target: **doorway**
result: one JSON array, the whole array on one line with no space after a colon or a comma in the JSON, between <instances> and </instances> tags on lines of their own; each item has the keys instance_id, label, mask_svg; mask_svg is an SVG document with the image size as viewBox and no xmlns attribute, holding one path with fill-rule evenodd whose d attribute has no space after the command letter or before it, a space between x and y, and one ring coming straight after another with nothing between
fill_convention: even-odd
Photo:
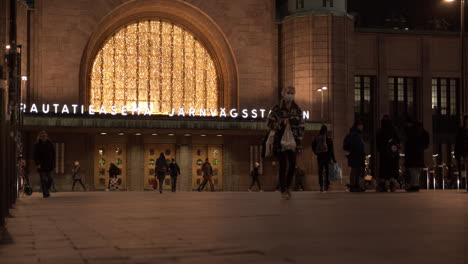
<instances>
[{"instance_id":1,"label":"doorway","mask_svg":"<svg viewBox=\"0 0 468 264\"><path fill-rule=\"evenodd\" d=\"M213 171L213 176L212 178L215 190L219 191L223 189L222 178L223 180L223 149L222 145L194 145L192 149L192 189L195 191L203 180L203 174L201 168L202 165L205 161L207 157L212 165ZM208 188L204 190L209 189L209 185Z\"/></svg>"},{"instance_id":2,"label":"doorway","mask_svg":"<svg viewBox=\"0 0 468 264\"><path fill-rule=\"evenodd\" d=\"M122 173L118 177L120 184L118 189L126 189L127 164L126 153L126 144L97 144L95 149L94 160L95 167L94 176L94 188L97 190L102 190L106 188L109 181L109 173L108 173L110 164L113 163L120 169Z\"/></svg>"},{"instance_id":3,"label":"doorway","mask_svg":"<svg viewBox=\"0 0 468 264\"><path fill-rule=\"evenodd\" d=\"M159 157L161 152L165 155L168 166L170 163L172 158L176 158L175 151L175 144L145 144L144 149L145 149L144 160L144 189L147 190L153 189L151 182L156 179L155 167L156 161ZM165 190L171 190L171 181L170 176L168 172L165 178L163 188Z\"/></svg>"}]
</instances>

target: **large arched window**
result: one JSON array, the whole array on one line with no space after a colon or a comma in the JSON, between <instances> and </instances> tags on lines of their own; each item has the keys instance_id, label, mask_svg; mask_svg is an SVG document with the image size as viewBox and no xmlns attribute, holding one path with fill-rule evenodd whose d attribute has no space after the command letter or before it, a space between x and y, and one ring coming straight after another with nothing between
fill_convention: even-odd
<instances>
[{"instance_id":1,"label":"large arched window","mask_svg":"<svg viewBox=\"0 0 468 264\"><path fill-rule=\"evenodd\" d=\"M135 104L143 108L150 107L152 114L167 114L173 108L215 109L219 107L218 100L217 74L213 60L206 49L190 32L179 26L163 20L145 20L126 25L106 40L95 57L91 71L90 84L89 103L97 108L104 106L108 109L112 106L117 106L117 112L120 112L122 106L127 106L130 110Z\"/></svg>"}]
</instances>

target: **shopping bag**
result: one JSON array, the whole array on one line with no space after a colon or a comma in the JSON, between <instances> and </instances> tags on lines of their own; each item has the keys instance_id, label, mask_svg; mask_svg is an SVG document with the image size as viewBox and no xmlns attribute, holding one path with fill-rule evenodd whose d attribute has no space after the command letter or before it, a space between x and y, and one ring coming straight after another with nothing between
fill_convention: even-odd
<instances>
[{"instance_id":1,"label":"shopping bag","mask_svg":"<svg viewBox=\"0 0 468 264\"><path fill-rule=\"evenodd\" d=\"M290 150L295 151L296 149L296 144L293 133L289 124L288 124L285 129L284 133L281 139L281 147L282 151L285 151Z\"/></svg>"},{"instance_id":2,"label":"shopping bag","mask_svg":"<svg viewBox=\"0 0 468 264\"><path fill-rule=\"evenodd\" d=\"M332 163L330 164L329 165L329 180L332 181L337 181L342 180L342 169L341 164L337 163Z\"/></svg>"},{"instance_id":3,"label":"shopping bag","mask_svg":"<svg viewBox=\"0 0 468 264\"><path fill-rule=\"evenodd\" d=\"M275 131L273 130L271 130L268 135L268 137L265 144L265 157L272 157L274 154L274 147Z\"/></svg>"}]
</instances>

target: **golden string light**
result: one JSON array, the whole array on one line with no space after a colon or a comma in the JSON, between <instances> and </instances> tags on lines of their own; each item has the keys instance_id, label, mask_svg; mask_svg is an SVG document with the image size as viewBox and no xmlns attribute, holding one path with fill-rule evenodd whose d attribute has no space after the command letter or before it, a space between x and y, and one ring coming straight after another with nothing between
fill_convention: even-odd
<instances>
[{"instance_id":1,"label":"golden string light","mask_svg":"<svg viewBox=\"0 0 468 264\"><path fill-rule=\"evenodd\" d=\"M199 108L215 109L219 107L218 98L217 75L213 60L203 45L188 31L170 22L159 20L148 20L132 23L122 28L107 40L99 51L94 60L90 78L90 104L98 109L104 106L109 111L110 107L115 105L119 113L123 105L130 109L135 105L145 108L153 105L152 114L166 114L171 112L173 108L178 109L182 106L187 112L189 108L201 109Z\"/></svg>"}]
</instances>

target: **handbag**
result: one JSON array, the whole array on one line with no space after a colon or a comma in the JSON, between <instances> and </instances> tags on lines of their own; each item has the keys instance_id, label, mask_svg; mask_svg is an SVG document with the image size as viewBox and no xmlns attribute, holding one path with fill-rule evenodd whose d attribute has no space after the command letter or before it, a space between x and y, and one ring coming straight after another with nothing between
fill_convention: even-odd
<instances>
[{"instance_id":1,"label":"handbag","mask_svg":"<svg viewBox=\"0 0 468 264\"><path fill-rule=\"evenodd\" d=\"M329 165L329 180L331 181L335 181L342 180L342 168L341 164L337 163L332 163L330 164Z\"/></svg>"},{"instance_id":2,"label":"handbag","mask_svg":"<svg viewBox=\"0 0 468 264\"><path fill-rule=\"evenodd\" d=\"M274 154L274 147L275 131L273 130L271 130L268 135L268 137L265 144L265 152L264 156L267 157L272 157Z\"/></svg>"},{"instance_id":3,"label":"handbag","mask_svg":"<svg viewBox=\"0 0 468 264\"><path fill-rule=\"evenodd\" d=\"M296 149L296 144L295 139L293 133L289 124L288 124L285 129L284 133L281 139L281 150L284 151L290 150L295 151Z\"/></svg>"}]
</instances>

